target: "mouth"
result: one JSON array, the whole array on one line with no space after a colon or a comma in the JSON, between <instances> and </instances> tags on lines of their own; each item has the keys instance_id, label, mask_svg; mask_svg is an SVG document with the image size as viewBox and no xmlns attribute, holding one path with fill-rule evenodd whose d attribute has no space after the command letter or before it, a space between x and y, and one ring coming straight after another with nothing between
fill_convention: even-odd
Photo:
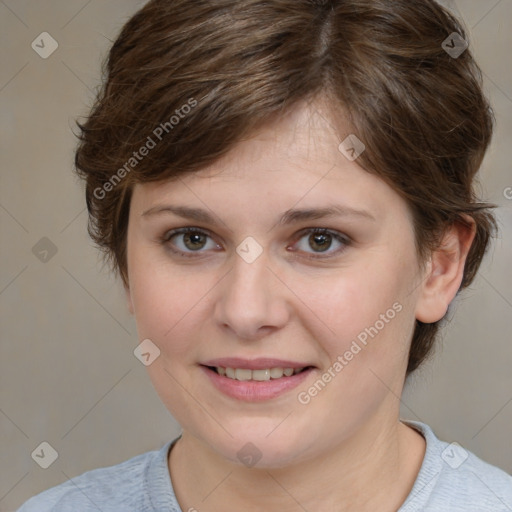
<instances>
[{"instance_id":1,"label":"mouth","mask_svg":"<svg viewBox=\"0 0 512 512\"><path fill-rule=\"evenodd\" d=\"M232 358L228 358L221 360L209 361L199 366L215 389L231 399L247 402L260 402L275 399L286 396L289 392L301 384L305 386L305 381L318 368L314 366L288 361L272 359L262 359L250 361Z\"/></svg>"},{"instance_id":2,"label":"mouth","mask_svg":"<svg viewBox=\"0 0 512 512\"><path fill-rule=\"evenodd\" d=\"M284 377L289 377L296 375L313 368L313 366L308 366L296 368L286 367L276 367L260 369L237 368L218 366L205 366L205 367L223 377L234 380L243 381L254 381L263 382L273 380L281 379Z\"/></svg>"}]
</instances>

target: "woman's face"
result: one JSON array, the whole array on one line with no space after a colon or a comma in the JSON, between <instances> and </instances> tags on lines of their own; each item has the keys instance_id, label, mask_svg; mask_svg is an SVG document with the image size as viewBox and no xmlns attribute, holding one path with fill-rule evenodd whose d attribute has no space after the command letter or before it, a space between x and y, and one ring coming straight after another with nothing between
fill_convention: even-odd
<instances>
[{"instance_id":1,"label":"woman's face","mask_svg":"<svg viewBox=\"0 0 512 512\"><path fill-rule=\"evenodd\" d=\"M258 459L260 467L279 467L332 451L357 433L373 437L397 421L408 353L417 313L422 277L416 257L413 224L405 201L379 178L363 170L338 149L340 140L327 121L326 111L303 104L280 121L240 144L216 165L175 181L135 185L132 199L128 233L129 310L135 315L140 342L149 338L161 353L148 367L150 377L161 399L183 428L207 449L237 463L251 464ZM169 233L180 228L195 228L191 234ZM288 377L282 369L306 370ZM184 209L196 211L196 217L186 217ZM331 215L312 212L332 208ZM182 216L170 210L181 208ZM207 367L218 367L221 374Z\"/></svg>"}]
</instances>

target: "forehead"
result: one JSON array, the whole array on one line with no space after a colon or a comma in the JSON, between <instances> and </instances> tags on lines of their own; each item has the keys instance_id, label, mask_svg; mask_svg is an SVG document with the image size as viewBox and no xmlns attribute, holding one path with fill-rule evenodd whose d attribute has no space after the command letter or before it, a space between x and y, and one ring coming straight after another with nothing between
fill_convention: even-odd
<instances>
[{"instance_id":1,"label":"forehead","mask_svg":"<svg viewBox=\"0 0 512 512\"><path fill-rule=\"evenodd\" d=\"M374 216L382 215L391 202L405 214L403 201L393 189L377 176L366 171L357 164L357 159L351 162L339 149L340 141L351 134L349 124L340 115L333 119L325 102L319 101L313 103L302 103L282 117L260 129L249 138L239 143L221 159L199 171L170 180L137 184L134 189L133 200L138 211L164 201L179 201L201 205L215 204L216 208L236 208L241 211L251 208L255 213L258 208L286 210L295 206L303 208L321 206L326 203L370 210Z\"/></svg>"}]
</instances>

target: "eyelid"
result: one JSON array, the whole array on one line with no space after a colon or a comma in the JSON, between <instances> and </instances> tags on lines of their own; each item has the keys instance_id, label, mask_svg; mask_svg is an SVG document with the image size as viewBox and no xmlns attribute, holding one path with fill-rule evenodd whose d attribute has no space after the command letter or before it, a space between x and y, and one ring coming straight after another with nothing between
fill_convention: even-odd
<instances>
[{"instance_id":1,"label":"eyelid","mask_svg":"<svg viewBox=\"0 0 512 512\"><path fill-rule=\"evenodd\" d=\"M201 228L193 226L186 226L188 227L177 228L171 229L166 231L162 237L162 239L167 241L175 235L180 234L185 234L191 232L195 233L196 232L202 234L208 235L210 238L214 239L215 237L211 231L205 228Z\"/></svg>"},{"instance_id":2,"label":"eyelid","mask_svg":"<svg viewBox=\"0 0 512 512\"><path fill-rule=\"evenodd\" d=\"M343 247L334 251L325 253L321 252L315 253L316 252L307 253L306 258L316 260L335 258L341 255L353 242L351 238L343 233L332 229L320 227L309 227L301 230L293 237L293 245L294 245L307 234L324 234L332 236L334 239L343 244ZM300 252L295 250L291 252Z\"/></svg>"},{"instance_id":3,"label":"eyelid","mask_svg":"<svg viewBox=\"0 0 512 512\"><path fill-rule=\"evenodd\" d=\"M177 228L166 231L160 239L161 243L165 244L169 242L171 238L175 236L182 235L189 233L195 233L207 236L209 238L219 245L216 240L216 236L209 230L205 228L201 228L193 226L186 226L188 227ZM182 251L176 250L175 252L183 253ZM194 254L194 251L191 251L190 254ZM198 253L202 251L197 251Z\"/></svg>"},{"instance_id":4,"label":"eyelid","mask_svg":"<svg viewBox=\"0 0 512 512\"><path fill-rule=\"evenodd\" d=\"M341 232L327 228L321 227L308 227L300 230L294 235L292 245L294 245L303 238L306 234L313 234L317 233L330 235L339 242L343 244L343 247L335 251L329 252L328 251L324 257L322 252L316 253L315 252L307 253L306 259L317 260L334 258L338 256L348 248L353 242L349 236ZM160 243L167 245L174 236L190 233L196 233L205 235L219 245L216 241L216 236L209 229L192 226L187 226L166 231L160 239ZM184 252L178 249L169 249L174 253L186 257L199 257L204 251L200 250L196 251ZM294 250L289 252L297 253L301 251Z\"/></svg>"},{"instance_id":5,"label":"eyelid","mask_svg":"<svg viewBox=\"0 0 512 512\"><path fill-rule=\"evenodd\" d=\"M308 227L310 228L305 228L298 231L294 238L299 239L303 236L308 233L313 233L328 234L346 243L350 243L352 241L349 236L339 231L327 228L319 227Z\"/></svg>"}]
</instances>

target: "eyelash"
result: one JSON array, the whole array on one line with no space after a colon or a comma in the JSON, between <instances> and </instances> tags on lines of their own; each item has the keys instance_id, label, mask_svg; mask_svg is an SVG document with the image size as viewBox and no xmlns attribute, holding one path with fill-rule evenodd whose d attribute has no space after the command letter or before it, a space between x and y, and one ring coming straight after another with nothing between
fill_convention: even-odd
<instances>
[{"instance_id":1,"label":"eyelash","mask_svg":"<svg viewBox=\"0 0 512 512\"><path fill-rule=\"evenodd\" d=\"M323 234L332 236L336 240L343 244L341 248L328 254L327 256L323 256L324 253L312 253L317 255L305 257L308 259L326 259L338 256L346 250L350 246L352 241L346 236L334 231L329 230L325 228L307 228L302 230L298 233L294 244L301 240L305 235L312 234ZM188 233L204 235L212 239L213 238L210 232L204 229L192 227L185 227L167 231L159 240L161 244L167 246L174 253L187 258L199 257L194 254L201 254L201 250L189 252L185 252L172 248L169 242L174 236Z\"/></svg>"}]
</instances>

